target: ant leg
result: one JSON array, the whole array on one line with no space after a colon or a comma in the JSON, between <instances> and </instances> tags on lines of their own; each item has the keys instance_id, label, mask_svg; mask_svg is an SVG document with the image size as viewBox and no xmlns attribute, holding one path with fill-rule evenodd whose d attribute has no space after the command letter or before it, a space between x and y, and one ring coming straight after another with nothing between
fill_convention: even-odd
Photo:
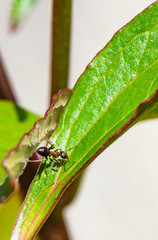
<instances>
[{"instance_id":1,"label":"ant leg","mask_svg":"<svg viewBox=\"0 0 158 240\"><path fill-rule=\"evenodd\" d=\"M69 156L67 159L69 163L74 163L76 161L70 161L69 158Z\"/></svg>"},{"instance_id":2,"label":"ant leg","mask_svg":"<svg viewBox=\"0 0 158 240\"><path fill-rule=\"evenodd\" d=\"M54 159L54 161L55 161L60 164L61 164L61 161L57 159Z\"/></svg>"},{"instance_id":3,"label":"ant leg","mask_svg":"<svg viewBox=\"0 0 158 240\"><path fill-rule=\"evenodd\" d=\"M49 158L50 160L50 161L59 163L62 162L54 157L52 158L54 159Z\"/></svg>"},{"instance_id":4,"label":"ant leg","mask_svg":"<svg viewBox=\"0 0 158 240\"><path fill-rule=\"evenodd\" d=\"M52 159L53 160L50 159L52 162L50 166L50 169L52 169L54 165L55 161Z\"/></svg>"},{"instance_id":5,"label":"ant leg","mask_svg":"<svg viewBox=\"0 0 158 240\"><path fill-rule=\"evenodd\" d=\"M40 159L36 160L28 160L25 162L40 162L44 160L45 159Z\"/></svg>"},{"instance_id":6,"label":"ant leg","mask_svg":"<svg viewBox=\"0 0 158 240\"><path fill-rule=\"evenodd\" d=\"M66 150L67 152L72 149L78 146L76 145L69 145Z\"/></svg>"},{"instance_id":7,"label":"ant leg","mask_svg":"<svg viewBox=\"0 0 158 240\"><path fill-rule=\"evenodd\" d=\"M46 156L45 158L34 160L35 159L31 160L30 159L25 162L40 162L48 159Z\"/></svg>"},{"instance_id":8,"label":"ant leg","mask_svg":"<svg viewBox=\"0 0 158 240\"><path fill-rule=\"evenodd\" d=\"M62 151L61 149L57 149L53 152L55 152L59 151L57 150Z\"/></svg>"},{"instance_id":9,"label":"ant leg","mask_svg":"<svg viewBox=\"0 0 158 240\"><path fill-rule=\"evenodd\" d=\"M50 145L49 150L54 149L54 147L55 149L54 144L51 144L51 147ZM49 144L51 143L50 142L48 142Z\"/></svg>"},{"instance_id":10,"label":"ant leg","mask_svg":"<svg viewBox=\"0 0 158 240\"><path fill-rule=\"evenodd\" d=\"M55 148L53 142L47 139L41 135L40 135L42 139L46 141L46 142L50 144L49 150L50 149L51 149Z\"/></svg>"}]
</instances>

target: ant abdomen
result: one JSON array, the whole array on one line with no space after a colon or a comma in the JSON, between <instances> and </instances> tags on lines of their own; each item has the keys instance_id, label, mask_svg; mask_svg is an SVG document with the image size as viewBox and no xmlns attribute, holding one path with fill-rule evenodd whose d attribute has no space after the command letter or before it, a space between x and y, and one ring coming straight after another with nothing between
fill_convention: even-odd
<instances>
[{"instance_id":1,"label":"ant abdomen","mask_svg":"<svg viewBox=\"0 0 158 240\"><path fill-rule=\"evenodd\" d=\"M47 157L50 155L50 149L46 147L41 147L36 150L38 154L42 156Z\"/></svg>"}]
</instances>

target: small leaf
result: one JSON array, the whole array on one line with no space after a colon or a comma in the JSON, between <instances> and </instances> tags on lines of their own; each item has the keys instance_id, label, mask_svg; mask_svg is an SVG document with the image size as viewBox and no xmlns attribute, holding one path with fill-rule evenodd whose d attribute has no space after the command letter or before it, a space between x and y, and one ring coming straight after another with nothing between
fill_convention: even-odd
<instances>
[{"instance_id":1,"label":"small leaf","mask_svg":"<svg viewBox=\"0 0 158 240\"><path fill-rule=\"evenodd\" d=\"M24 132L29 130L33 124L33 123L40 117L30 112L23 109L17 105L11 102L7 101L0 101L0 107L1 111L0 118L0 162L1 162L11 148L15 147L19 140L20 136L24 134ZM15 183L12 183L8 177L5 170L0 166L0 202L6 199L13 190L15 186Z\"/></svg>"},{"instance_id":2,"label":"small leaf","mask_svg":"<svg viewBox=\"0 0 158 240\"><path fill-rule=\"evenodd\" d=\"M65 108L58 125L51 139L56 148L60 148L68 153L69 159L65 164L56 164L51 168L51 161L47 160L43 161L34 181L32 183L27 196L23 204L13 231L12 239L32 239L36 234L57 203L64 191L69 185L93 160L102 151L121 135L130 127L142 118L158 104L158 11L158 3L156 2L118 32L103 50L94 58L76 84L69 102Z\"/></svg>"},{"instance_id":3,"label":"small leaf","mask_svg":"<svg viewBox=\"0 0 158 240\"><path fill-rule=\"evenodd\" d=\"M16 27L19 23L25 19L30 12L32 8L36 3L37 0L13 0L11 14L11 21L12 27Z\"/></svg>"}]
</instances>

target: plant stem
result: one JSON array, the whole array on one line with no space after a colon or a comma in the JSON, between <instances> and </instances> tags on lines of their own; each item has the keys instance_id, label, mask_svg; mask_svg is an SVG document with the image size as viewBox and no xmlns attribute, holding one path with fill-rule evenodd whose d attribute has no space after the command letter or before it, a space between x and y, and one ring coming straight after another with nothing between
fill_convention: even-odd
<instances>
[{"instance_id":1,"label":"plant stem","mask_svg":"<svg viewBox=\"0 0 158 240\"><path fill-rule=\"evenodd\" d=\"M3 62L2 59L1 54L0 56L0 99L4 99L12 101L16 103L16 100L14 94L12 90L12 87L10 85L8 75L7 75L5 67Z\"/></svg>"},{"instance_id":2,"label":"plant stem","mask_svg":"<svg viewBox=\"0 0 158 240\"><path fill-rule=\"evenodd\" d=\"M51 39L52 39L51 60L51 80L50 85L51 93L50 91L51 96L49 97L51 97L61 89L67 88L68 79L69 61L70 38L71 18L71 0L54 0L53 7L53 13L52 34Z\"/></svg>"}]
</instances>

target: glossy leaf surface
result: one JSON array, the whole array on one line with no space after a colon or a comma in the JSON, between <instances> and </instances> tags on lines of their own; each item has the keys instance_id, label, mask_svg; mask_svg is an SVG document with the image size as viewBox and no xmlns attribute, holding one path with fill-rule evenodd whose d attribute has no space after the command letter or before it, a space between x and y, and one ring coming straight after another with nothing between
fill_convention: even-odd
<instances>
[{"instance_id":1,"label":"glossy leaf surface","mask_svg":"<svg viewBox=\"0 0 158 240\"><path fill-rule=\"evenodd\" d=\"M97 155L121 135L130 127L146 115L151 109L155 107L158 101L158 3L156 2L118 32L102 51L94 58L76 84L72 96L61 117L58 126L51 139L57 148L67 151L70 162L63 163L59 157L60 164L56 162L52 168L51 161L48 160L43 162L30 188L19 215L12 235L12 239L32 239L57 203L63 193L68 186L90 163Z\"/></svg>"}]
</instances>

